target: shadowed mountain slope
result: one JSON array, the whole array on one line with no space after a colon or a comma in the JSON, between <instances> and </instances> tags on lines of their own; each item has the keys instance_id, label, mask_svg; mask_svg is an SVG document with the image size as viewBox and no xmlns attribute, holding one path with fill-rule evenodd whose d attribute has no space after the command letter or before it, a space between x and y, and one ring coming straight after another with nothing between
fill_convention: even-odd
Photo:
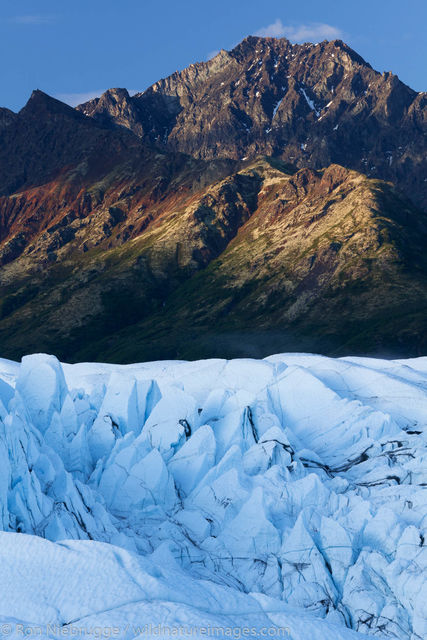
<instances>
[{"instance_id":1,"label":"shadowed mountain slope","mask_svg":"<svg viewBox=\"0 0 427 640\"><path fill-rule=\"evenodd\" d=\"M320 172L304 169L291 176L279 164L261 158L208 185L200 186L200 168L194 160L184 162L174 180L156 193L156 181L167 160L161 155L153 167L152 188L139 191L136 186L141 176L123 177L119 187L106 176L103 200L71 221L66 210L34 237L19 258L4 265L1 276L2 302L0 337L3 352L10 357L31 350L55 351L68 360L95 358L126 361L162 357L193 357L221 352L237 355L266 353L282 345L334 352L345 349L374 352L387 349L415 353L424 346L424 314L427 303L425 244L427 233L427 218L388 183L373 180L334 164ZM56 182L20 195L29 204L45 195L51 209L63 193ZM86 192L96 193L100 186L96 182Z\"/></svg>"}]
</instances>

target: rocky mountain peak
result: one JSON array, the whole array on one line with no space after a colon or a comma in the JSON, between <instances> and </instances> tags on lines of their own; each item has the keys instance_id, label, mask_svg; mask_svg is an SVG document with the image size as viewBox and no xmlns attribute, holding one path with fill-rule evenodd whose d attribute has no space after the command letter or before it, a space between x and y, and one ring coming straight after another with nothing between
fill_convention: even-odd
<instances>
[{"instance_id":1,"label":"rocky mountain peak","mask_svg":"<svg viewBox=\"0 0 427 640\"><path fill-rule=\"evenodd\" d=\"M78 109L102 122L126 127L142 138L168 150L183 152L201 159L211 159L219 156L236 159L254 158L260 154L275 156L296 167L319 169L332 163L344 165L373 177L394 181L412 198L424 207L427 203L423 174L427 173L426 160L427 154L426 137L419 133L426 130L426 108L421 96L390 73L379 74L358 54L340 39L317 43L293 44L286 39L249 36L230 51L221 51L209 61L194 64L159 81L146 90L131 97L124 92L104 94L99 100L81 105Z\"/></svg>"},{"instance_id":2,"label":"rocky mountain peak","mask_svg":"<svg viewBox=\"0 0 427 640\"><path fill-rule=\"evenodd\" d=\"M64 103L52 97L39 89L33 90L29 99L23 109L19 112L22 117L25 117L50 113L66 114L66 115L75 119L76 115L76 110Z\"/></svg>"},{"instance_id":3,"label":"rocky mountain peak","mask_svg":"<svg viewBox=\"0 0 427 640\"><path fill-rule=\"evenodd\" d=\"M121 105L129 103L130 97L126 88L111 88L104 92L100 97L96 97L85 103L77 107L77 110L84 112L86 115L90 115L91 108L98 107L98 112L107 109L115 109L117 105ZM81 108L85 105L85 109Z\"/></svg>"},{"instance_id":4,"label":"rocky mountain peak","mask_svg":"<svg viewBox=\"0 0 427 640\"><path fill-rule=\"evenodd\" d=\"M77 107L77 110L83 113L87 116L93 116L105 126L113 124L130 129L140 137L144 136L144 129L141 121L143 118L140 112L137 101L131 98L126 88L112 88L103 93L99 98L95 98L88 102Z\"/></svg>"}]
</instances>

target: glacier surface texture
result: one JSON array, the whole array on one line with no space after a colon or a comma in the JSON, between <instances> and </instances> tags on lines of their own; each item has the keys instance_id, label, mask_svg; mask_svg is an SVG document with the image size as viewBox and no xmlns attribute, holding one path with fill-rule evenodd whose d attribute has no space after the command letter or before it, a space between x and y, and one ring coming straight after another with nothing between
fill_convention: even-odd
<instances>
[{"instance_id":1,"label":"glacier surface texture","mask_svg":"<svg viewBox=\"0 0 427 640\"><path fill-rule=\"evenodd\" d=\"M129 638L153 635L207 637L281 637L296 640L341 640L372 637L423 640L427 639L427 452L427 358L394 361L360 358L334 359L306 354L283 354L260 360L161 362L124 366L96 364L61 365L52 355L25 356L20 364L0 359L0 632L11 637L76 635Z\"/></svg>"}]
</instances>

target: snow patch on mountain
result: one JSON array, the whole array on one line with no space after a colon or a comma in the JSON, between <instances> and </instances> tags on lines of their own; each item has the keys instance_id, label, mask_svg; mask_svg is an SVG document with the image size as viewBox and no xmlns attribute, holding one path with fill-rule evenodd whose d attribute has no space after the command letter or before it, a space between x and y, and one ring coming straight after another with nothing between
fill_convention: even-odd
<instances>
[{"instance_id":1,"label":"snow patch on mountain","mask_svg":"<svg viewBox=\"0 0 427 640\"><path fill-rule=\"evenodd\" d=\"M301 94L302 94L306 101L310 109L315 113L316 117L320 117L320 113L316 107L313 100L309 97L306 91L303 87L300 87Z\"/></svg>"}]
</instances>

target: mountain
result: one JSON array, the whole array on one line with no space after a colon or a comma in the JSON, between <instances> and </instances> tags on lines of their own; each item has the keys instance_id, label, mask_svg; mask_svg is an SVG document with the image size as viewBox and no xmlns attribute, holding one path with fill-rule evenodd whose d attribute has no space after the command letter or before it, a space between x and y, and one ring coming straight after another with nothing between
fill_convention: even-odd
<instances>
[{"instance_id":1,"label":"mountain","mask_svg":"<svg viewBox=\"0 0 427 640\"><path fill-rule=\"evenodd\" d=\"M398 361L351 358L336 359L304 354L281 354L261 360L158 362L122 366L88 363L61 365L55 357L40 354L24 357L21 364L0 359L0 561L7 571L0 573L0 619L6 635L46 638L73 636L130 638L145 636L279 637L301 640L425 639L427 634L426 589L427 585L425 423L427 408L427 358Z\"/></svg>"},{"instance_id":2,"label":"mountain","mask_svg":"<svg viewBox=\"0 0 427 640\"><path fill-rule=\"evenodd\" d=\"M105 123L113 123L129 129L145 140L204 159L220 157L253 158L261 154L279 157L298 168L307 167L318 169L337 163L374 177L392 181L421 207L427 207L427 192L425 180L427 173L427 93L416 93L391 73L379 74L355 52L340 40L314 44L293 45L286 39L248 37L230 52L222 51L210 61L195 64L156 83L148 89L131 97L125 89L112 89L102 96L79 106L78 110Z\"/></svg>"},{"instance_id":3,"label":"mountain","mask_svg":"<svg viewBox=\"0 0 427 640\"><path fill-rule=\"evenodd\" d=\"M66 360L109 360L126 362L159 358L256 355L299 349L328 353L418 354L426 349L427 267L426 261L427 215L419 203L425 190L412 199L396 173L396 185L354 168L362 128L374 152L382 136L407 134L407 151L422 164L423 135L413 133L423 120L423 95L414 93L393 76L381 76L341 42L291 46L286 40L248 38L230 53L223 52L209 62L194 66L131 98L125 90L114 90L76 110L36 90L20 113L0 112L0 311L0 345L3 357L17 358L30 351L51 351ZM334 111L347 135L356 137L354 158L342 143L335 145L344 163L332 162L319 140L307 157L300 144L299 158L291 157L289 148L269 147L241 134L233 101L221 102L234 81L248 116L260 132L267 112L267 86L272 92L276 82L289 81L273 119L278 122L277 141L287 126L289 135L299 136L301 130L319 131ZM370 107L358 118L352 90L358 77L371 82ZM310 91L332 92L332 77L338 102L322 109ZM404 170L405 179L419 181L418 173ZM403 129L410 120L416 129ZM326 136L328 146L336 138Z\"/></svg>"}]
</instances>

